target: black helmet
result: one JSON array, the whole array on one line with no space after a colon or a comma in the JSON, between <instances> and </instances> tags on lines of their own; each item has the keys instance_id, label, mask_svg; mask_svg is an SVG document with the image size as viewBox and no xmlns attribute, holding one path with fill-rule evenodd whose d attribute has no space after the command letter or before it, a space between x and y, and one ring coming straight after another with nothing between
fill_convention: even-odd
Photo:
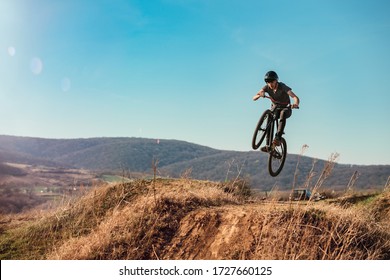
<instances>
[{"instance_id":1,"label":"black helmet","mask_svg":"<svg viewBox=\"0 0 390 280\"><path fill-rule=\"evenodd\" d=\"M276 72L272 71L268 71L265 75L264 77L264 81L267 82L271 82L275 80L278 80L278 76Z\"/></svg>"}]
</instances>

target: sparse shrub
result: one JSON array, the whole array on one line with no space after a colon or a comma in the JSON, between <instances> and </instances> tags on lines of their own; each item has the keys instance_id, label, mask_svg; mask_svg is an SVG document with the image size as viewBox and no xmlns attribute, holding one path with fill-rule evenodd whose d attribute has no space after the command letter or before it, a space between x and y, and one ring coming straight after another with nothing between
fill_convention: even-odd
<instances>
[{"instance_id":1,"label":"sparse shrub","mask_svg":"<svg viewBox=\"0 0 390 280\"><path fill-rule=\"evenodd\" d=\"M38 196L31 192L27 193L22 192L17 188L5 187L2 189L0 189L0 214L19 213L33 208L47 201L45 198Z\"/></svg>"},{"instance_id":2,"label":"sparse shrub","mask_svg":"<svg viewBox=\"0 0 390 280\"><path fill-rule=\"evenodd\" d=\"M224 183L221 183L221 186L224 192L228 193L242 197L249 197L252 193L252 189L248 179L239 178L237 179L231 180Z\"/></svg>"}]
</instances>

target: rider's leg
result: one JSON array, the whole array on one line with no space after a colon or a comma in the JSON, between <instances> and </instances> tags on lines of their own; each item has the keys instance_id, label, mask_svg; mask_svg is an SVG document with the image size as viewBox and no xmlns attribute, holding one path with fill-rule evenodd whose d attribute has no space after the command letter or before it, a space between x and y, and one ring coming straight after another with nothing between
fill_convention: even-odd
<instances>
[{"instance_id":1,"label":"rider's leg","mask_svg":"<svg viewBox=\"0 0 390 280\"><path fill-rule=\"evenodd\" d=\"M280 115L280 119L279 123L278 130L275 136L275 139L280 140L281 136L282 137L285 127L286 123L286 119L290 117L292 113L291 109L290 108L286 108L282 110L281 109Z\"/></svg>"}]
</instances>

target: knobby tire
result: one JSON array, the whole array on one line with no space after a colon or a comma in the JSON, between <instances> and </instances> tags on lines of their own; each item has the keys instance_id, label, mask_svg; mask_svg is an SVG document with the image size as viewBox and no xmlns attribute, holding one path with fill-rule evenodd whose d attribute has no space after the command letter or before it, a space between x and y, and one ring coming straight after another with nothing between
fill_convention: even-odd
<instances>
[{"instance_id":1,"label":"knobby tire","mask_svg":"<svg viewBox=\"0 0 390 280\"><path fill-rule=\"evenodd\" d=\"M286 159L287 153L287 144L284 138L281 138L281 141L280 146L276 146L269 154L268 164L268 168L270 175L274 177L278 175L281 171L283 168Z\"/></svg>"},{"instance_id":2,"label":"knobby tire","mask_svg":"<svg viewBox=\"0 0 390 280\"><path fill-rule=\"evenodd\" d=\"M264 140L267 133L267 129L268 121L272 119L272 113L270 110L266 110L261 116L258 122L252 138L252 147L254 150L258 149Z\"/></svg>"}]
</instances>

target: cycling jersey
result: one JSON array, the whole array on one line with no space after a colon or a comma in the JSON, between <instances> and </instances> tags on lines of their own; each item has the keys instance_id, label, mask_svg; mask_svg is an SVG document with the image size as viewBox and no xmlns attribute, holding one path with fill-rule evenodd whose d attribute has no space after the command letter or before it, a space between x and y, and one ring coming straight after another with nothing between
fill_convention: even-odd
<instances>
[{"instance_id":1,"label":"cycling jersey","mask_svg":"<svg viewBox=\"0 0 390 280\"><path fill-rule=\"evenodd\" d=\"M278 105L282 105L284 107L290 104L290 97L287 92L291 90L291 88L285 84L281 82L278 82L278 86L276 92L275 92L267 85L264 86L263 89L266 93L270 94L268 95L274 100L272 101Z\"/></svg>"}]
</instances>

